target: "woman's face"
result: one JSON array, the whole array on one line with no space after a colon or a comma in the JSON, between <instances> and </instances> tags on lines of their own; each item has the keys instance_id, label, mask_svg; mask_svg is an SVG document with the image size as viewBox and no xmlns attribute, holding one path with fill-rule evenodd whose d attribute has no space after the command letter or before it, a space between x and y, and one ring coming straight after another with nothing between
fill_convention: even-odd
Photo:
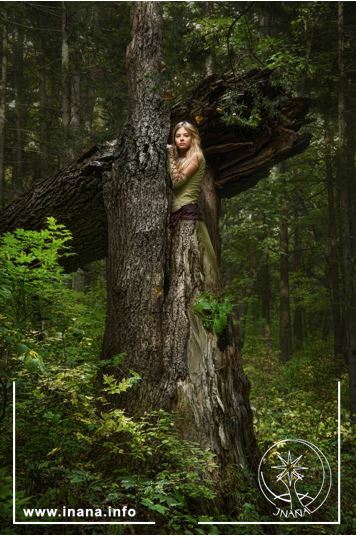
<instances>
[{"instance_id":1,"label":"woman's face","mask_svg":"<svg viewBox=\"0 0 356 537\"><path fill-rule=\"evenodd\" d=\"M183 150L187 150L190 148L192 140L192 136L191 135L184 127L181 127L176 131L175 136L175 143L178 148L179 149Z\"/></svg>"}]
</instances>

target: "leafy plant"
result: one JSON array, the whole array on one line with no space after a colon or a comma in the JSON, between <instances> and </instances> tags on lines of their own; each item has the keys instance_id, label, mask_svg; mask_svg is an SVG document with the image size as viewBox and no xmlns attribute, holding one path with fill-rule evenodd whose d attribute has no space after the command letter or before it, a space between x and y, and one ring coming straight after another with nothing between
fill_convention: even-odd
<instances>
[{"instance_id":1,"label":"leafy plant","mask_svg":"<svg viewBox=\"0 0 356 537\"><path fill-rule=\"evenodd\" d=\"M0 318L1 378L10 385L11 380L16 379L17 499L17 518L22 519L21 509L30 505L36 507L119 505L128 503L161 526L192 532L196 524L198 507L214 498L213 474L215 466L212 453L191 442L183 441L179 436L176 416L160 410L135 419L111 402L118 394L133 389L140 380L139 374L131 370L128 378L118 379L114 372L119 370L126 353L118 354L107 360L99 360L105 316L105 291L101 285L84 294L68 288L59 259L71 234L50 218L47 229L38 232L19 230L5 236L0 246L0 286L5 304ZM6 522L11 513L11 480L1 470L1 466L6 466L11 446L11 415L6 411L2 424L6 433L0 446L0 477L4 486L0 490L1 505L0 520Z\"/></svg>"},{"instance_id":2,"label":"leafy plant","mask_svg":"<svg viewBox=\"0 0 356 537\"><path fill-rule=\"evenodd\" d=\"M215 332L216 335L220 335L227 326L230 313L231 313L233 306L228 295L220 299L212 294L202 293L194 306L193 310L202 320L204 326L207 330Z\"/></svg>"}]
</instances>

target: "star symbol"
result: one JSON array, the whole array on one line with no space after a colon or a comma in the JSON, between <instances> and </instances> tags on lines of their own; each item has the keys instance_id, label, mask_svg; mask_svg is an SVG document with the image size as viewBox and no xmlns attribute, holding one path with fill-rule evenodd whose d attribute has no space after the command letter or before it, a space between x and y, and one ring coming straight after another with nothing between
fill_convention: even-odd
<instances>
[{"instance_id":1,"label":"star symbol","mask_svg":"<svg viewBox=\"0 0 356 537\"><path fill-rule=\"evenodd\" d=\"M287 476L289 487L291 487L293 480L303 479L304 475L298 472L309 467L299 466L298 464L303 455L301 455L294 460L292 459L290 451L288 451L287 461L279 454L277 454L278 458L282 461L282 465L278 466L272 466L272 468L279 469L283 470L277 476L277 481L282 479Z\"/></svg>"}]
</instances>

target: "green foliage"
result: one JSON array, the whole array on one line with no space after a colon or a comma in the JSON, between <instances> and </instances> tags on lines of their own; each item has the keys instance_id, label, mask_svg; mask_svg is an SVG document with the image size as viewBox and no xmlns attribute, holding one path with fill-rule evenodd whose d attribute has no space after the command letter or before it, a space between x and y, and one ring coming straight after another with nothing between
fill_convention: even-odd
<instances>
[{"instance_id":1,"label":"green foliage","mask_svg":"<svg viewBox=\"0 0 356 537\"><path fill-rule=\"evenodd\" d=\"M219 101L219 106L222 113L221 118L227 126L236 126L242 128L246 128L253 129L259 127L263 116L272 119L279 118L288 126L288 118L282 115L279 108L287 98L282 96L271 99L263 95L259 88L251 85L246 88L246 83L241 82L241 86L234 90L226 91ZM247 93L250 106L241 100L244 90Z\"/></svg>"},{"instance_id":2,"label":"green foliage","mask_svg":"<svg viewBox=\"0 0 356 537\"><path fill-rule=\"evenodd\" d=\"M1 328L1 343L2 347L1 376L8 381L16 379L17 505L17 519L22 519L22 507L55 508L64 505L68 507L86 507L131 505L144 518L157 521L157 525L177 531L192 531L196 526L199 509L214 498L213 476L215 465L212 453L189 441L183 441L178 433L181 426L177 417L162 410L134 419L115 406L113 400L140 382L140 375L132 370L127 378L116 379L126 353L114 356L109 360L98 360L105 316L104 289L100 286L85 294L69 289L58 261L71 234L49 218L48 229L39 232L18 230L6 236L0 248L0 258L3 268L1 284L6 299ZM11 483L5 475L0 492L2 503L0 516L7 521L11 508ZM6 434L0 448L0 467L5 466L11 451L11 435ZM3 425L8 432L12 426L8 408ZM25 316L20 310L23 304L28 305ZM30 306L37 296L37 308Z\"/></svg>"},{"instance_id":3,"label":"green foliage","mask_svg":"<svg viewBox=\"0 0 356 537\"><path fill-rule=\"evenodd\" d=\"M215 332L216 335L220 335L227 326L230 313L231 313L233 306L229 297L227 296L220 298L208 293L202 293L194 306L193 310L202 320L204 326L207 330Z\"/></svg>"},{"instance_id":4,"label":"green foliage","mask_svg":"<svg viewBox=\"0 0 356 537\"><path fill-rule=\"evenodd\" d=\"M254 100L250 109L245 103L241 102L241 92L235 91L230 91L225 93L223 97L219 100L219 105L222 110L222 119L227 126L233 126L235 125L241 127L256 128L260 123L262 117L261 115L261 111L258 100Z\"/></svg>"},{"instance_id":5,"label":"green foliage","mask_svg":"<svg viewBox=\"0 0 356 537\"><path fill-rule=\"evenodd\" d=\"M254 413L254 425L260 449L262 453L275 442L288 438L299 438L310 441L319 447L328 459L335 484L337 473L337 380L335 376L335 368L334 359L330 351L330 341L310 340L303 350L298 353L286 364L280 364L277 353L266 347L264 342L258 342L255 337L248 337L244 347L245 369L252 385L251 402ZM355 440L355 435L350 424L348 393L348 380L346 374L341 378L342 404L341 412L342 470L342 485L343 489L342 510L343 525L351 531L353 507L352 492L354 486L351 469L354 463L354 455L352 446ZM333 486L322 515L322 520L336 520L337 487ZM293 527L287 527L286 533L295 533Z\"/></svg>"},{"instance_id":6,"label":"green foliage","mask_svg":"<svg viewBox=\"0 0 356 537\"><path fill-rule=\"evenodd\" d=\"M0 371L2 378L8 381L15 378L20 370L25 369L34 374L45 374L44 355L49 343L40 344L42 326L45 320L56 324L59 330L69 327L68 313L71 309L70 304L69 291L63 284L63 270L59 263L59 258L70 256L68 243L71 239L71 233L53 218L49 216L46 228L40 231L18 229L13 233L5 233L0 240L0 294L2 301L2 312L0 316Z\"/></svg>"},{"instance_id":7,"label":"green foliage","mask_svg":"<svg viewBox=\"0 0 356 537\"><path fill-rule=\"evenodd\" d=\"M18 229L13 233L5 233L0 239L0 267L1 271L0 294L4 302L5 310L9 316L19 323L33 322L38 309L48 314L52 304L61 292L63 268L58 264L59 257L67 257L74 254L66 252L69 248L66 243L71 240L71 233L62 225L57 223L53 217L47 217L47 228L40 231Z\"/></svg>"},{"instance_id":8,"label":"green foliage","mask_svg":"<svg viewBox=\"0 0 356 537\"><path fill-rule=\"evenodd\" d=\"M101 365L94 362L65 369L52 365L50 375L41 377L34 388L30 380L23 380L18 389L19 397L17 412L18 430L17 437L19 446L27 446L18 450L18 481L29 493L38 507L53 507L64 504L69 507L84 505L89 507L125 504L135 508L144 516L175 529L194 527L197 519L192 513L194 502L208 501L214 497L212 475L215 465L212 454L203 450L193 443L183 440L178 436L175 416L162 411L147 414L140 419L130 418L123 410L110 405L108 396L126 391L138 380L138 374L119 382L111 376L105 376L102 390L98 385L98 373ZM22 398L21 391L29 393L32 388L32 397Z\"/></svg>"},{"instance_id":9,"label":"green foliage","mask_svg":"<svg viewBox=\"0 0 356 537\"><path fill-rule=\"evenodd\" d=\"M15 530L11 526L13 511L13 497L12 478L9 473L8 468L0 467L0 526L4 534L15 534ZM25 497L23 491L16 491L16 502L18 507L25 507L29 499Z\"/></svg>"}]
</instances>

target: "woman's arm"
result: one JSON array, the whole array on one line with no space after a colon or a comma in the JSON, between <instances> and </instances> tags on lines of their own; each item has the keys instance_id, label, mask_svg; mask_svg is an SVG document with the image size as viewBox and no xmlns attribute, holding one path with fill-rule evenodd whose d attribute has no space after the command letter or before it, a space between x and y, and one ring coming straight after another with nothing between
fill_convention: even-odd
<instances>
[{"instance_id":1,"label":"woman's arm","mask_svg":"<svg viewBox=\"0 0 356 537\"><path fill-rule=\"evenodd\" d=\"M200 161L197 157L192 160L186 167L183 172L178 171L176 159L175 159L173 147L169 145L168 149L169 161L171 175L173 186L179 186L185 183L189 178L195 174L198 169L200 165Z\"/></svg>"}]
</instances>

